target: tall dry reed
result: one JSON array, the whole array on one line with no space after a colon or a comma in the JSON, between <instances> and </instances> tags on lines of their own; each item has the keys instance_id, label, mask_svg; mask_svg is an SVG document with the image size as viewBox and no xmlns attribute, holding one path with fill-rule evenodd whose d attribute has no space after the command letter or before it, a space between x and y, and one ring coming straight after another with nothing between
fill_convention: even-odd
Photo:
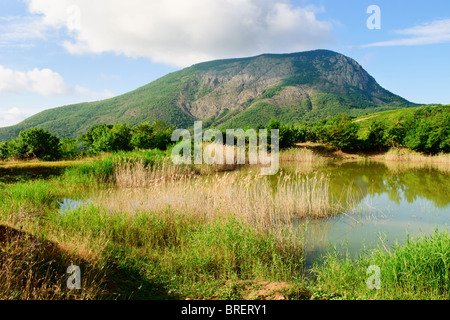
<instances>
[{"instance_id":1,"label":"tall dry reed","mask_svg":"<svg viewBox=\"0 0 450 320\"><path fill-rule=\"evenodd\" d=\"M336 214L339 210L332 200L329 188L329 177L318 174L308 176L298 172L287 174L283 173L276 177L270 178L251 173L242 175L235 173L226 173L207 176L193 175L181 168L163 167L152 169L148 169L140 165L120 167L115 173L117 188L101 193L95 202L113 212L140 212L144 211L164 213L171 212L185 213L195 216L200 220L214 221L224 217L235 216L240 217L258 227L265 229L278 225L290 224L294 219L303 218L321 218Z\"/></svg>"},{"instance_id":2,"label":"tall dry reed","mask_svg":"<svg viewBox=\"0 0 450 320\"><path fill-rule=\"evenodd\" d=\"M280 153L280 161L283 162L292 162L290 161L299 162L320 162L324 161L323 159L312 151L308 149L304 148L289 148L291 149L281 150Z\"/></svg>"},{"instance_id":3,"label":"tall dry reed","mask_svg":"<svg viewBox=\"0 0 450 320\"><path fill-rule=\"evenodd\" d=\"M450 172L450 154L440 154L432 156L430 155L425 155L405 149L392 149L384 155L385 164L389 167L390 170L399 171L407 169L421 169L428 168L435 169L446 172Z\"/></svg>"}]
</instances>

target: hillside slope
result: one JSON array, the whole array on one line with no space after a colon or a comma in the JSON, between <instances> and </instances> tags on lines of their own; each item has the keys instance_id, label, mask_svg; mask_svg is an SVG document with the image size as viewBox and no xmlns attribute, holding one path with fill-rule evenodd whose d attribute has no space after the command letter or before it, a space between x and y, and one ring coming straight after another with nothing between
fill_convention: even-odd
<instances>
[{"instance_id":1,"label":"hillside slope","mask_svg":"<svg viewBox=\"0 0 450 320\"><path fill-rule=\"evenodd\" d=\"M20 131L33 127L40 127L51 131L61 137L76 137L94 125L101 123L128 123L132 125L147 121L163 120L172 125L182 128L190 128L194 120L201 119L205 121L205 126L229 128L264 125L273 117L288 123L317 120L342 113L358 116L368 113L415 106L414 104L382 88L355 60L326 49L306 52L289 54L267 54L255 57L214 61L201 63L167 75L149 84L129 93L111 99L95 102L72 105L44 111L14 126L0 129L0 140L17 136Z\"/></svg>"}]
</instances>

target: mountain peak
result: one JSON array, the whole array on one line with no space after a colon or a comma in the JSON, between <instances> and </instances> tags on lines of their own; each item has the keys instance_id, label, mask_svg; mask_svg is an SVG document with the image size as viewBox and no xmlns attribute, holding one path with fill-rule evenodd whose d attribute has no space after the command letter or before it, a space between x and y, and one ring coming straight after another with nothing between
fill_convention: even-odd
<instances>
[{"instance_id":1,"label":"mountain peak","mask_svg":"<svg viewBox=\"0 0 450 320\"><path fill-rule=\"evenodd\" d=\"M16 136L22 130L37 126L51 131L61 137L76 137L94 125L102 123L127 123L134 125L141 122L163 120L169 124L184 128L191 127L195 120L204 120L206 125L226 128L265 125L273 116L286 123L317 120L343 113L356 116L366 113L412 106L413 104L381 87L355 60L333 51L320 49L312 51L283 54L264 54L253 57L218 60L200 63L165 76L132 92L107 100L90 103L85 103L48 110L34 116L15 126L7 128L0 128L0 140Z\"/></svg>"}]
</instances>

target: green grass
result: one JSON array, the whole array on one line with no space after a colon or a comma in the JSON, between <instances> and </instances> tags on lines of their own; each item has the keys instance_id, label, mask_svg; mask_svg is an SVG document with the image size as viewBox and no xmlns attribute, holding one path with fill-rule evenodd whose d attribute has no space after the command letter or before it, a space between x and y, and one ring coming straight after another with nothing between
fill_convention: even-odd
<instances>
[{"instance_id":1,"label":"green grass","mask_svg":"<svg viewBox=\"0 0 450 320\"><path fill-rule=\"evenodd\" d=\"M332 252L326 257L324 266L317 268L318 278L316 287L317 297L333 297L339 299L376 299L389 300L442 299L446 300L450 298L450 235L448 231L437 231L430 236L412 239L409 238L404 246L396 245L393 249L380 248L355 260L347 258L342 259L336 251ZM381 271L381 289L369 290L366 283L369 276L367 270L369 266L378 266Z\"/></svg>"},{"instance_id":2,"label":"green grass","mask_svg":"<svg viewBox=\"0 0 450 320\"><path fill-rule=\"evenodd\" d=\"M4 236L0 231L0 284L8 284L0 294L1 299L244 299L252 291L257 292L265 282L287 283L289 287L282 292L285 297L297 299L449 299L450 273L450 236L448 231L437 232L429 237L408 240L405 245L366 253L356 260L342 259L337 252L330 252L323 266L315 268L316 280L306 280L302 272L303 260L303 243L299 236L286 229L259 229L237 215L228 215L212 220L193 212L177 211L170 207L158 211L144 210L128 212L93 203L61 214L58 203L63 198L88 199L94 194L109 191L113 184L108 178L118 162L147 161L150 166L166 156L163 152L148 152L109 154L102 160L74 165L63 172L46 178L14 182L0 183L0 226L6 225L31 236L24 240L10 239L5 242ZM86 277L84 295L74 295L65 289L66 269L71 262L80 264ZM368 290L366 269L372 264L381 268L381 290ZM30 252L30 239L41 244ZM25 284L37 289L31 291Z\"/></svg>"},{"instance_id":3,"label":"green grass","mask_svg":"<svg viewBox=\"0 0 450 320\"><path fill-rule=\"evenodd\" d=\"M400 118L414 114L414 112L420 109L422 107L415 107L411 108L407 108L395 110L384 111L380 112L368 113L362 116L357 117L355 120L368 119L359 122L360 128L360 133L362 134L367 131L367 130L374 121L381 122L387 124L391 124L397 122Z\"/></svg>"},{"instance_id":4,"label":"green grass","mask_svg":"<svg viewBox=\"0 0 450 320\"><path fill-rule=\"evenodd\" d=\"M287 281L300 272L302 261L301 242L293 243L269 232L257 231L246 222L238 218L228 217L214 223L200 219L194 214L187 212L172 212L169 208L161 212L141 212L132 214L125 212L111 212L102 207L90 205L60 214L58 202L64 198L88 198L90 193L108 189L112 184L99 176L108 174L115 163L147 158L149 153L108 155L104 160L81 165L68 169L64 174L45 179L3 184L0 196L0 225L8 225L55 245L61 251L88 262L89 266L101 266L96 274L95 268L89 269L91 279L105 279L100 283L88 283L90 295L83 297L92 299L103 298L135 299L226 298L231 296L225 281L258 280ZM26 297L64 299L72 297L64 287L64 261L58 261L59 268L47 271L51 274L47 278L40 267L30 270L29 282L39 288L40 296ZM50 262L45 247L38 254L24 257L29 264L40 266ZM56 287L63 287L61 291L50 289ZM13 253L7 253L7 257L11 258ZM9 295L0 296L9 299Z\"/></svg>"},{"instance_id":5,"label":"green grass","mask_svg":"<svg viewBox=\"0 0 450 320\"><path fill-rule=\"evenodd\" d=\"M148 212L136 214L131 217L125 213L110 214L98 208L88 207L55 218L51 223L56 227L63 229L66 234L93 240L99 234L109 243L101 254L101 259L105 259L116 265L119 270L128 269L146 280L139 295L134 298L165 298L169 291L180 293L181 297L198 299L211 298L217 285L228 280L262 280L285 281L289 279L298 271L302 261L299 249L280 246L277 240L269 234L262 234L252 229L242 221L231 219L214 224L201 223L185 214L171 213L170 218ZM147 295L153 288L145 283L158 283L163 291L157 296ZM119 288L117 293L124 295L130 294Z\"/></svg>"}]
</instances>

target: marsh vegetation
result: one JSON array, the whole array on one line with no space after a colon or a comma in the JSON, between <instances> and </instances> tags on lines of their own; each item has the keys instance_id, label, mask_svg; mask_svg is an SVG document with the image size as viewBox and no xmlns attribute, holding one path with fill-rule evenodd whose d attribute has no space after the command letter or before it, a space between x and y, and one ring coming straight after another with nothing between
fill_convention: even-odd
<instances>
[{"instance_id":1,"label":"marsh vegetation","mask_svg":"<svg viewBox=\"0 0 450 320\"><path fill-rule=\"evenodd\" d=\"M389 159L331 160L306 149L292 149L281 152L282 168L278 176L261 177L258 169L247 166L229 168L194 165L177 166L170 162L169 151L144 151L122 152L66 163L56 170L57 163L18 163L1 166L10 173L2 177L0 199L1 284L0 297L6 299L236 299L248 298L283 299L448 299L450 250L447 225L450 220L449 204L448 156L417 158L406 166L388 154ZM72 264L82 267L82 290L68 291L66 269ZM382 290L368 290L366 267L376 264L382 269ZM257 294L266 287L277 288L262 297ZM76 202L72 207L68 198Z\"/></svg>"}]
</instances>

